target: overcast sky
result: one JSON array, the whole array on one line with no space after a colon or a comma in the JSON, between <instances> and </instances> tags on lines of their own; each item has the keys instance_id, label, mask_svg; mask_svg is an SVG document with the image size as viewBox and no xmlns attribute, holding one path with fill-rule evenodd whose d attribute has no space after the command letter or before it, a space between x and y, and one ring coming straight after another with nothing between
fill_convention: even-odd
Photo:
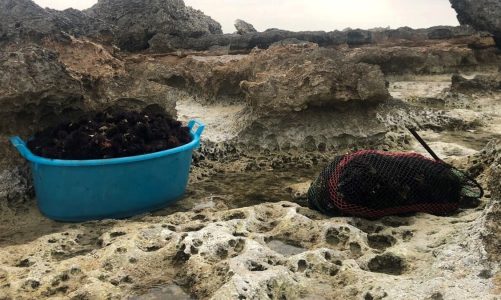
<instances>
[{"instance_id":1,"label":"overcast sky","mask_svg":"<svg viewBox=\"0 0 501 300\"><path fill-rule=\"evenodd\" d=\"M458 25L455 12L450 5L449 0L185 0L186 4L202 11L222 24L224 33L230 33L235 31L233 24L235 19L240 18L254 25L258 31L262 31L268 28L278 28L296 31L305 30L322 30L329 31L337 29L341 30L347 27L365 29L369 28L390 26L394 28L405 26L416 28L428 27L436 25ZM71 7L79 9L84 9L93 5L98 0L35 0L40 6L61 9Z\"/></svg>"}]
</instances>

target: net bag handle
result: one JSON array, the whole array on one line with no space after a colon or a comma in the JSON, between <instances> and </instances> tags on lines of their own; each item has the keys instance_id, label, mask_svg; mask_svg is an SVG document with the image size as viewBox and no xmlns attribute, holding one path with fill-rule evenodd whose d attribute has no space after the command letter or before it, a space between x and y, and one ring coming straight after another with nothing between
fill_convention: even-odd
<instances>
[{"instance_id":1,"label":"net bag handle","mask_svg":"<svg viewBox=\"0 0 501 300\"><path fill-rule=\"evenodd\" d=\"M482 198L484 195L484 190L480 184L473 178L471 176L449 164L446 163L441 159L438 156L431 148L421 137L417 132L415 128L407 127L407 128L414 137L436 161L444 164L448 166L458 172L462 174L471 184L468 185L472 186L472 185L477 187L479 191L479 196L474 198Z\"/></svg>"}]
</instances>

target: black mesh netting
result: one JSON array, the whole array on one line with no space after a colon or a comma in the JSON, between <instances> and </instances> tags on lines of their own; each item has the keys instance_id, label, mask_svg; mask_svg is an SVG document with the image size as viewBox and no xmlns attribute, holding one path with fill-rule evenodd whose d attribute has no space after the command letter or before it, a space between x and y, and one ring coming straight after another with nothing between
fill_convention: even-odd
<instances>
[{"instance_id":1,"label":"black mesh netting","mask_svg":"<svg viewBox=\"0 0 501 300\"><path fill-rule=\"evenodd\" d=\"M308 193L308 201L312 207L326 214L344 214L372 218L376 218L388 215L416 212L424 212L436 214L447 214L458 209L460 202L466 199L477 199L482 197L482 188L472 179L462 172L443 162L429 159L419 154L413 153L395 153L371 150L364 150L350 154L336 157L321 173L311 186Z\"/></svg>"}]
</instances>

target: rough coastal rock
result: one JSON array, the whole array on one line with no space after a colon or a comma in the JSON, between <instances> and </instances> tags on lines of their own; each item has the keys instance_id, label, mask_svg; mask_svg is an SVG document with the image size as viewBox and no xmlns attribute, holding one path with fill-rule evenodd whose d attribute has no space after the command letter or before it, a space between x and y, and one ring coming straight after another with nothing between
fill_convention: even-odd
<instances>
[{"instance_id":1,"label":"rough coastal rock","mask_svg":"<svg viewBox=\"0 0 501 300\"><path fill-rule=\"evenodd\" d=\"M117 28L111 24L99 19L90 16L84 12L71 8L61 11L50 9L46 9L46 11L54 15L60 29L61 30L75 37L88 37L95 41L105 44L112 44L114 41Z\"/></svg>"},{"instance_id":2,"label":"rough coastal rock","mask_svg":"<svg viewBox=\"0 0 501 300\"><path fill-rule=\"evenodd\" d=\"M483 63L476 55L474 51L465 45L431 45L429 46L409 47L403 46L381 47L366 47L356 48L345 51L346 55L346 60L355 62L361 62L374 65L378 65L386 75L411 74L439 74L453 72L466 68L473 68Z\"/></svg>"},{"instance_id":3,"label":"rough coastal rock","mask_svg":"<svg viewBox=\"0 0 501 300\"><path fill-rule=\"evenodd\" d=\"M55 18L50 14L30 0L4 0L0 2L0 45L6 41L17 42L23 39L28 39L38 41L49 35L55 35L59 34Z\"/></svg>"},{"instance_id":4,"label":"rough coastal rock","mask_svg":"<svg viewBox=\"0 0 501 300\"><path fill-rule=\"evenodd\" d=\"M84 108L83 90L78 80L72 77L70 73L63 64L58 61L56 53L39 47L31 46L12 52L0 52L0 133L21 134L48 124L62 114L69 114L73 111L78 111Z\"/></svg>"},{"instance_id":5,"label":"rough coastal rock","mask_svg":"<svg viewBox=\"0 0 501 300\"><path fill-rule=\"evenodd\" d=\"M240 19L236 19L234 25L238 34L244 34L257 32L257 31L252 24L246 22Z\"/></svg>"},{"instance_id":6,"label":"rough coastal rock","mask_svg":"<svg viewBox=\"0 0 501 300\"><path fill-rule=\"evenodd\" d=\"M255 52L250 56L253 76L241 82L240 86L246 95L246 100L251 110L257 114L265 114L270 113L276 116L282 113L305 110L309 107L329 107L336 106L336 103L351 101L376 102L390 99L383 74L378 67L365 64L354 64L346 63L328 51L323 51L313 44L305 45L289 45L281 47L273 47L266 51Z\"/></svg>"},{"instance_id":7,"label":"rough coastal rock","mask_svg":"<svg viewBox=\"0 0 501 300\"><path fill-rule=\"evenodd\" d=\"M435 299L439 297L459 299L493 299L496 292L491 280L500 267L487 257L493 241L472 233L496 234L496 227L486 226L494 216L471 210L449 217L437 217L423 214L407 217L387 217L377 221L343 217L329 218L290 202L277 202L229 210L220 203L205 206L190 212L171 214L167 216L148 216L131 220L113 220L72 225L51 223L43 225L51 228L42 236L25 237L31 240L17 244L2 239L0 253L1 293L8 297L37 298L41 297L120 298L126 295L148 296L159 295L169 298L174 293L185 298L214 299L256 298L263 299L292 298L333 299L378 299L389 298L402 299L411 294L421 299Z\"/></svg>"},{"instance_id":8,"label":"rough coastal rock","mask_svg":"<svg viewBox=\"0 0 501 300\"><path fill-rule=\"evenodd\" d=\"M112 41L115 28L111 25L103 21L89 16L83 12L73 9L69 9L62 11L42 8L30 0L5 0L0 3L0 46L7 45L10 43L31 43L29 42L40 43L44 39L50 39L60 41L67 41L70 39L68 35L79 37L85 36L101 42L108 43Z\"/></svg>"},{"instance_id":9,"label":"rough coastal rock","mask_svg":"<svg viewBox=\"0 0 501 300\"><path fill-rule=\"evenodd\" d=\"M473 92L482 92L486 93L494 91L501 91L501 74L493 75L476 75L473 79L468 79L458 74L454 74L452 77L452 81L451 90L455 92L460 92L464 93Z\"/></svg>"},{"instance_id":10,"label":"rough coastal rock","mask_svg":"<svg viewBox=\"0 0 501 300\"><path fill-rule=\"evenodd\" d=\"M263 32L253 32L245 34L215 34L207 35L197 38L179 38L167 36L158 36L151 45L150 50L156 52L174 51L172 49L191 49L201 51L212 49L216 47L224 47L230 52L248 52L254 48L266 49L275 43L287 40L294 40L315 43L323 47L337 47L341 46L358 47L364 45L389 45L396 44L408 46L415 46L432 44L438 41L445 40L450 42L469 43L473 44L486 37L485 33L478 33L470 27L453 27L441 26L427 29L418 29L402 28L379 31L352 29L345 31L310 31L294 32L278 29L269 29Z\"/></svg>"},{"instance_id":11,"label":"rough coastal rock","mask_svg":"<svg viewBox=\"0 0 501 300\"><path fill-rule=\"evenodd\" d=\"M308 43L304 44L278 45L265 50L255 50L246 56L228 57L230 59L205 59L201 57L194 57L188 58L178 65L171 74L165 74L165 83L173 87L184 88L195 87L193 91L200 91L205 97L244 96L249 107L255 112L271 111L275 113L281 112L300 111L310 106L332 106L337 103L351 101L381 101L389 98L383 75L377 67L368 64L347 62L335 51L320 48L315 44Z\"/></svg>"},{"instance_id":12,"label":"rough coastal rock","mask_svg":"<svg viewBox=\"0 0 501 300\"><path fill-rule=\"evenodd\" d=\"M175 0L171 1L155 0L142 1L138 0L131 1L115 0L100 0L96 5L84 11L90 15L105 21L117 27L116 33L119 47L125 50L134 51L147 49L149 46L148 42L158 34L167 39L171 38L198 38L205 35L222 33L220 24L215 21L201 12L190 7L186 7L183 0Z\"/></svg>"},{"instance_id":13,"label":"rough coastal rock","mask_svg":"<svg viewBox=\"0 0 501 300\"><path fill-rule=\"evenodd\" d=\"M471 25L477 29L490 32L495 36L498 47L501 46L501 2L494 0L450 0L452 6L457 12L459 22L462 24L466 24Z\"/></svg>"}]
</instances>

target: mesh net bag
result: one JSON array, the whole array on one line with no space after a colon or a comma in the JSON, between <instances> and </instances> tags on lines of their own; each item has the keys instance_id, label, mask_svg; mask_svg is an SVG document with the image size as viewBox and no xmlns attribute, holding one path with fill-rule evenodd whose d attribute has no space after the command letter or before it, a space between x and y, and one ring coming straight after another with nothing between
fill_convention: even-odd
<instances>
[{"instance_id":1,"label":"mesh net bag","mask_svg":"<svg viewBox=\"0 0 501 300\"><path fill-rule=\"evenodd\" d=\"M330 164L326 166L310 188L308 194L308 200L311 207L325 214L343 214L371 218L377 218L388 215L416 212L425 212L439 215L451 213L459 208L460 203L466 199L477 199L482 197L483 192L479 184L464 173L447 164L440 160L433 160L416 153L400 153L371 150L363 150L354 153L336 157Z\"/></svg>"}]
</instances>

